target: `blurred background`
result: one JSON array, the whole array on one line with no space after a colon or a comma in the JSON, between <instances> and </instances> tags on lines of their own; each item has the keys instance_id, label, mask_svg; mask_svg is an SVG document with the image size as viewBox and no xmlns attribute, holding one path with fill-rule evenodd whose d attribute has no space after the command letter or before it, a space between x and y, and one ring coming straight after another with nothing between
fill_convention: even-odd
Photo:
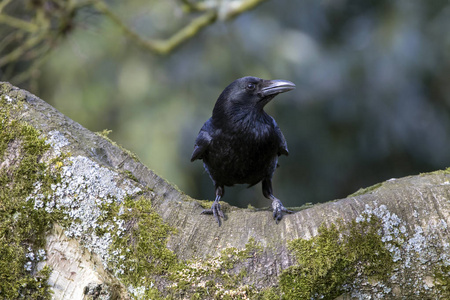
<instances>
[{"instance_id":1,"label":"blurred background","mask_svg":"<svg viewBox=\"0 0 450 300\"><path fill-rule=\"evenodd\" d=\"M280 95L266 106L266 111L276 119L286 138L290 152L288 157L281 157L274 178L274 193L287 207L342 198L361 188L389 179L447 168L450 161L450 2L442 0L425 1L407 0L318 1L314 0L291 1L285 0L257 1L235 17L229 12L242 1L172 1L4 0L0 3L0 79L31 91L91 131L113 130L108 137L137 154L144 164L194 198L214 200L214 188L200 161L190 162L194 141L201 126L209 118L218 95L234 79L248 75L271 79L288 79L297 85L296 90ZM165 40L204 17L211 17L207 25L165 54L142 44L143 40ZM264 207L269 205L258 185L249 189L244 186L227 188L224 200L234 205Z\"/></svg>"}]
</instances>

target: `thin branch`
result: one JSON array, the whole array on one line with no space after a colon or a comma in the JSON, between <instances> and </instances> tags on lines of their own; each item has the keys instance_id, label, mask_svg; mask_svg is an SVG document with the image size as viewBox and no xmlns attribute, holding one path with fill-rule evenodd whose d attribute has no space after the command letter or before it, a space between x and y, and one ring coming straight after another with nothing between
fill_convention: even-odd
<instances>
[{"instance_id":1,"label":"thin branch","mask_svg":"<svg viewBox=\"0 0 450 300\"><path fill-rule=\"evenodd\" d=\"M0 13L2 12L3 8L9 4L12 0L5 0L1 2L0 3Z\"/></svg>"},{"instance_id":2,"label":"thin branch","mask_svg":"<svg viewBox=\"0 0 450 300\"><path fill-rule=\"evenodd\" d=\"M12 43L16 41L20 40L24 37L25 33L21 31L14 31L2 38L4 39L0 40L0 53L7 47Z\"/></svg>"},{"instance_id":3,"label":"thin branch","mask_svg":"<svg viewBox=\"0 0 450 300\"><path fill-rule=\"evenodd\" d=\"M11 79L11 81L17 83L15 84L19 85L24 82L31 78L41 67L47 60L50 56L51 52L49 50L50 47L42 47L39 52L42 52L42 55L37 58L31 65L28 69L18 74Z\"/></svg>"},{"instance_id":4,"label":"thin branch","mask_svg":"<svg viewBox=\"0 0 450 300\"><path fill-rule=\"evenodd\" d=\"M98 1L96 0L80 0L72 4L72 9L75 10L88 6L92 6Z\"/></svg>"},{"instance_id":5,"label":"thin branch","mask_svg":"<svg viewBox=\"0 0 450 300\"><path fill-rule=\"evenodd\" d=\"M219 19L222 20L229 20L236 17L244 12L248 11L254 8L266 0L233 0L233 1L226 2L228 1L221 2L219 3L224 4L219 7Z\"/></svg>"},{"instance_id":6,"label":"thin branch","mask_svg":"<svg viewBox=\"0 0 450 300\"><path fill-rule=\"evenodd\" d=\"M204 2L193 2L189 0L180 0L183 5L183 7L187 12L196 11L204 11L209 10L216 6L212 6L207 4L203 1Z\"/></svg>"},{"instance_id":7,"label":"thin branch","mask_svg":"<svg viewBox=\"0 0 450 300\"><path fill-rule=\"evenodd\" d=\"M47 31L42 31L41 33L30 38L26 40L24 44L23 44L18 48L5 55L0 58L0 67L6 64L17 60L27 52L27 51L35 46L46 38Z\"/></svg>"},{"instance_id":8,"label":"thin branch","mask_svg":"<svg viewBox=\"0 0 450 300\"><path fill-rule=\"evenodd\" d=\"M212 1L194 2L187 0L181 0L184 5L191 10L199 11L203 11L204 13L192 21L169 38L164 40L158 39L145 39L134 31L123 22L103 1L99 1L94 4L94 7L113 21L116 25L120 27L126 35L141 47L155 53L164 55L169 53L177 47L197 34L204 28L216 21L219 14L221 20L229 20L248 10L252 9L265 0L235 0L230 2Z\"/></svg>"},{"instance_id":9,"label":"thin branch","mask_svg":"<svg viewBox=\"0 0 450 300\"><path fill-rule=\"evenodd\" d=\"M164 40L144 40L141 36L131 29L113 12L109 8L104 2L100 1L94 4L94 7L106 16L110 18L114 23L122 29L127 36L133 40L140 46L152 52L159 54L166 54L172 51L176 47L196 34L203 28L215 21L216 17L216 13L213 11L209 11L191 21L190 23L175 34L171 38Z\"/></svg>"},{"instance_id":10,"label":"thin branch","mask_svg":"<svg viewBox=\"0 0 450 300\"><path fill-rule=\"evenodd\" d=\"M2 14L0 14L0 23L25 31L32 33L36 32L39 28L36 24L19 19L8 15Z\"/></svg>"},{"instance_id":11,"label":"thin branch","mask_svg":"<svg viewBox=\"0 0 450 300\"><path fill-rule=\"evenodd\" d=\"M168 39L164 40L153 40L158 45L160 54L165 54L169 53L178 46L189 39L198 34L200 30L209 25L215 21L217 17L217 13L214 11L209 11L193 20L186 26L172 36Z\"/></svg>"},{"instance_id":12,"label":"thin branch","mask_svg":"<svg viewBox=\"0 0 450 300\"><path fill-rule=\"evenodd\" d=\"M129 26L115 13L110 9L105 0L54 0L59 9L51 12L47 11L44 6L32 10L32 16L28 22L29 17L21 19L7 14L2 10L14 0L0 0L0 25L6 25L13 28L12 33L0 41L0 68L7 66L3 73L2 77L9 78L8 70L14 74L16 62L31 62L27 69L14 76L13 80L17 82L23 82L33 77L38 69L49 56L55 37L64 34L63 30L70 25L64 22L72 22L75 15L83 7L92 7L109 19L124 32L127 37L139 46L153 53L164 55L168 54L185 42L195 36L206 27L218 20L226 21L234 18L244 12L252 9L265 0L205 0L201 1L189 0L179 0L185 12L190 13L195 12L197 16L191 19L188 24L183 27L166 39L147 39L135 31ZM13 42L17 43L17 47L11 47L10 53L3 53Z\"/></svg>"}]
</instances>

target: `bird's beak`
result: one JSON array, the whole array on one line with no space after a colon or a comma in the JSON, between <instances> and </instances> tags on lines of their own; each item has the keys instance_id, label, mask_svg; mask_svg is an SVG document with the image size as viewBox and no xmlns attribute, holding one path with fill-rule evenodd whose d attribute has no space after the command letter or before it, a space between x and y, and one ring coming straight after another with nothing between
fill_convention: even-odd
<instances>
[{"instance_id":1,"label":"bird's beak","mask_svg":"<svg viewBox=\"0 0 450 300\"><path fill-rule=\"evenodd\" d=\"M263 87L261 90L262 96L265 97L272 95L276 95L280 93L282 93L295 89L295 84L289 81L285 80L268 80L263 83Z\"/></svg>"}]
</instances>

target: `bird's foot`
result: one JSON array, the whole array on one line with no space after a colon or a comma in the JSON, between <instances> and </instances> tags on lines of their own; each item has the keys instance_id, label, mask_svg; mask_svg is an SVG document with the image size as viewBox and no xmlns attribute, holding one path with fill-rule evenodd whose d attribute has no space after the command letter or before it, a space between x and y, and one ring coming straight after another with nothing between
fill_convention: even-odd
<instances>
[{"instance_id":1,"label":"bird's foot","mask_svg":"<svg viewBox=\"0 0 450 300\"><path fill-rule=\"evenodd\" d=\"M283 216L283 212L290 214L294 212L285 208L280 200L274 197L272 200L273 216L276 222L277 225L282 218Z\"/></svg>"},{"instance_id":2,"label":"bird's foot","mask_svg":"<svg viewBox=\"0 0 450 300\"><path fill-rule=\"evenodd\" d=\"M214 201L212 206L211 209L206 209L201 212L201 214L213 214L220 227L221 226L221 222L220 218L224 218L224 215L221 209L220 203L218 201Z\"/></svg>"}]
</instances>

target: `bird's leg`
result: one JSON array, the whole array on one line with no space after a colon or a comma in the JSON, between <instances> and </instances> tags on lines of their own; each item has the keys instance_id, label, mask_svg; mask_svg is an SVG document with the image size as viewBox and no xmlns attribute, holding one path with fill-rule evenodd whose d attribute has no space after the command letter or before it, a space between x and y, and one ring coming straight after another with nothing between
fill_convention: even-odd
<instances>
[{"instance_id":1,"label":"bird's leg","mask_svg":"<svg viewBox=\"0 0 450 300\"><path fill-rule=\"evenodd\" d=\"M262 185L263 193L264 196L269 199L272 200L273 216L277 225L283 216L283 212L290 214L294 212L285 208L280 200L273 195L271 180L272 179L268 178L262 181Z\"/></svg>"},{"instance_id":2,"label":"bird's leg","mask_svg":"<svg viewBox=\"0 0 450 300\"><path fill-rule=\"evenodd\" d=\"M276 221L276 223L277 225L282 218L283 217L282 212L284 212L290 214L294 212L290 210L289 210L284 207L282 203L279 199L272 195L271 194L269 198L272 200L273 216L273 217Z\"/></svg>"},{"instance_id":3,"label":"bird's leg","mask_svg":"<svg viewBox=\"0 0 450 300\"><path fill-rule=\"evenodd\" d=\"M220 217L224 219L224 215L221 209L220 204L219 202L224 193L224 188L221 186L216 186L216 196L215 200L212 205L211 209L207 209L203 210L201 214L213 214L219 225L220 226L221 226L221 222Z\"/></svg>"}]
</instances>

